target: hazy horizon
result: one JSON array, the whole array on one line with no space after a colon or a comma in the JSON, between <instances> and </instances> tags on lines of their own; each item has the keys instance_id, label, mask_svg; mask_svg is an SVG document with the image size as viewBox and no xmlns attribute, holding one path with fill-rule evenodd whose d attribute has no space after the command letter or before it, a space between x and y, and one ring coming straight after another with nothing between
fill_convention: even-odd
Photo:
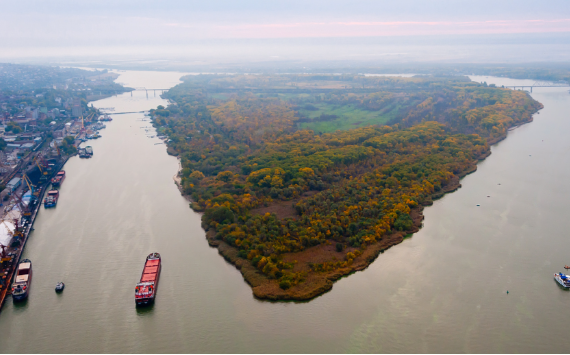
<instances>
[{"instance_id":1,"label":"hazy horizon","mask_svg":"<svg viewBox=\"0 0 570 355\"><path fill-rule=\"evenodd\" d=\"M442 0L426 2L414 0L393 2L379 1L317 1L307 2L293 1L269 3L258 1L221 1L204 3L195 1L124 1L120 2L100 1L75 2L63 0L50 2L26 1L5 3L0 17L1 41L0 62L37 63L158 62L183 63L188 67L209 65L247 63L306 63L339 61L345 64L430 62L451 63L503 63L564 62L570 60L570 9L565 1L551 1L544 5L529 1L460 1Z\"/></svg>"}]
</instances>

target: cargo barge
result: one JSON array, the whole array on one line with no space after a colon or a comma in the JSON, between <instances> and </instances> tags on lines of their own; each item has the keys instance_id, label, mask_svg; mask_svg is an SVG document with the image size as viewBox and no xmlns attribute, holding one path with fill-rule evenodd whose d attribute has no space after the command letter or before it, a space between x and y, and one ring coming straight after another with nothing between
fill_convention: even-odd
<instances>
[{"instance_id":1,"label":"cargo barge","mask_svg":"<svg viewBox=\"0 0 570 355\"><path fill-rule=\"evenodd\" d=\"M57 190L50 190L44 200L44 207L47 208L55 207L57 203L59 196L59 191Z\"/></svg>"},{"instance_id":2,"label":"cargo barge","mask_svg":"<svg viewBox=\"0 0 570 355\"><path fill-rule=\"evenodd\" d=\"M66 175L65 171L62 170L56 174L56 176L51 179L51 183L53 187L60 187L62 183L65 179Z\"/></svg>"},{"instance_id":3,"label":"cargo barge","mask_svg":"<svg viewBox=\"0 0 570 355\"><path fill-rule=\"evenodd\" d=\"M32 264L29 259L25 259L20 262L17 270L12 288L12 297L14 302L23 301L27 299L29 294L31 284L32 276Z\"/></svg>"},{"instance_id":4,"label":"cargo barge","mask_svg":"<svg viewBox=\"0 0 570 355\"><path fill-rule=\"evenodd\" d=\"M136 306L144 306L154 304L161 268L161 257L159 253L150 253L147 257L141 278L135 289L135 300Z\"/></svg>"}]
</instances>

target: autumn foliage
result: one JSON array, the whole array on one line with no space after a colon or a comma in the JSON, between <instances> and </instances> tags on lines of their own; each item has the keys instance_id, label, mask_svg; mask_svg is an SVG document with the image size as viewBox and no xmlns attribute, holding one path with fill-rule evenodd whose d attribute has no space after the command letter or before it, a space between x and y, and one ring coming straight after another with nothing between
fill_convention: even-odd
<instances>
[{"instance_id":1,"label":"autumn foliage","mask_svg":"<svg viewBox=\"0 0 570 355\"><path fill-rule=\"evenodd\" d=\"M288 89L287 77L233 77L196 78L171 90L168 95L177 104L153 112L155 126L171 140L169 146L182 159L182 190L192 197L194 210L204 211L203 227L215 231L215 237L239 250L239 256L250 263L270 279L276 279L281 289L289 289L307 278L307 272L294 272L294 265L283 261L282 254L301 252L314 246L333 243L338 251L350 248L343 259L311 264L311 273L320 273L349 267L362 251L396 231L410 231L414 227L410 212L446 186L449 182L473 168L475 161L489 153L488 141L503 137L511 126L529 121L541 105L525 93L487 86L456 79L402 78L359 80L359 86L372 88L373 93L349 89L296 95L268 97L264 93ZM358 105L361 109L380 111L389 106L399 105L401 115L392 118L389 125L365 127L323 134L297 129L297 121L301 118L296 108L310 100L339 105ZM297 214L296 218L280 218L276 215L251 213L254 209L278 202L288 201ZM344 78L339 84L329 80L325 84L334 88L352 80ZM309 81L311 77L297 78L297 87Z\"/></svg>"}]
</instances>

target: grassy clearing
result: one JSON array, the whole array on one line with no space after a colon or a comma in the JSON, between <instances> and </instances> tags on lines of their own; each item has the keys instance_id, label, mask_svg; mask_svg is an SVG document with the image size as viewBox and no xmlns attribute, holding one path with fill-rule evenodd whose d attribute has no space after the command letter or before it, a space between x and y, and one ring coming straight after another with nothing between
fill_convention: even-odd
<instances>
[{"instance_id":1,"label":"grassy clearing","mask_svg":"<svg viewBox=\"0 0 570 355\"><path fill-rule=\"evenodd\" d=\"M396 115L399 107L395 107L388 111L371 111L358 109L352 105L339 106L320 103L314 105L318 110L311 111L300 108L299 113L303 116L314 120L322 115L334 115L338 117L325 121L316 121L298 123L298 127L302 129L309 129L318 132L328 133L338 130L346 130L371 125L384 124Z\"/></svg>"}]
</instances>

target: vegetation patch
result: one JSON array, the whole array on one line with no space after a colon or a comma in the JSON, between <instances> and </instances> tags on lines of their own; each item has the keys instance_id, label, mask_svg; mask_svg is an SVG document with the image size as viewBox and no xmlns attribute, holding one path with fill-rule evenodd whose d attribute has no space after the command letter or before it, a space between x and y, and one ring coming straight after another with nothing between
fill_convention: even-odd
<instances>
[{"instance_id":1,"label":"vegetation patch","mask_svg":"<svg viewBox=\"0 0 570 355\"><path fill-rule=\"evenodd\" d=\"M334 280L365 268L381 253L421 227L423 206L460 186L459 178L475 170L476 162L489 154L489 143L503 138L510 127L530 121L541 105L525 93L470 82L464 78L372 78L341 76L193 76L168 92L167 97L176 104L152 111L154 125L170 138L169 148L181 158L180 186L183 192L192 197L194 211L204 211L202 222L210 244L239 269L257 297L274 300L307 300L331 289ZM303 125L324 126L322 131L303 129Z\"/></svg>"}]
</instances>

